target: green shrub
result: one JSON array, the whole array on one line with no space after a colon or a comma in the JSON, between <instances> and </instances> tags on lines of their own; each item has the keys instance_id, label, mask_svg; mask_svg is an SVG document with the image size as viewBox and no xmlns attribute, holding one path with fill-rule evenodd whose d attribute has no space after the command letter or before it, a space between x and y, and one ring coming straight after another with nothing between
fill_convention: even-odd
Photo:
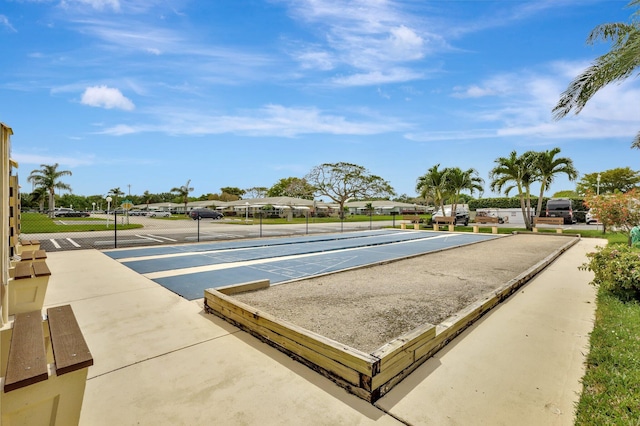
<instances>
[{"instance_id":1,"label":"green shrub","mask_svg":"<svg viewBox=\"0 0 640 426\"><path fill-rule=\"evenodd\" d=\"M611 292L624 300L640 299L640 250L625 245L611 244L605 247L597 247L596 252L586 254L589 261L581 266L580 269L594 272L594 277L592 284L598 286L603 290Z\"/></svg>"}]
</instances>

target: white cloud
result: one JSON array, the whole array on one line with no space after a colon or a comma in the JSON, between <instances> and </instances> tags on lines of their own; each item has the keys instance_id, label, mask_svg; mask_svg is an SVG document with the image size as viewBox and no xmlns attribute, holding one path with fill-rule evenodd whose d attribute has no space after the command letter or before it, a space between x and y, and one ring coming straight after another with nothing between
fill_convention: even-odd
<instances>
[{"instance_id":1,"label":"white cloud","mask_svg":"<svg viewBox=\"0 0 640 426\"><path fill-rule=\"evenodd\" d=\"M381 71L373 71L366 73L357 73L346 76L336 77L332 79L333 83L340 86L363 86L392 83L405 82L415 80L423 77L423 74L404 68L398 68Z\"/></svg>"},{"instance_id":2,"label":"white cloud","mask_svg":"<svg viewBox=\"0 0 640 426\"><path fill-rule=\"evenodd\" d=\"M95 107L100 107L108 109L114 109L112 108L127 110L133 110L135 106L132 101L127 98L117 89L104 86L95 86L91 87L88 87L83 94L81 99L81 103L87 105Z\"/></svg>"},{"instance_id":3,"label":"white cloud","mask_svg":"<svg viewBox=\"0 0 640 426\"><path fill-rule=\"evenodd\" d=\"M85 166L90 165L95 163L95 156L92 155L80 154L71 157L67 156L46 155L23 153L15 150L12 154L12 158L22 165L30 165L53 164L57 163L63 166L70 167Z\"/></svg>"},{"instance_id":4,"label":"white cloud","mask_svg":"<svg viewBox=\"0 0 640 426\"><path fill-rule=\"evenodd\" d=\"M636 107L640 95L640 85L634 78L619 84L612 84L600 90L578 115L570 115L558 121L553 120L552 110L570 81L584 69L584 63L563 62L544 66L544 71L529 70L522 72L497 75L476 84L454 88L452 97L465 99L454 107L459 129L442 129L421 133L405 134L406 139L421 141L496 139L527 140L584 140L608 138L628 138L630 142L640 129L640 109ZM476 98L472 104L465 98Z\"/></svg>"},{"instance_id":5,"label":"white cloud","mask_svg":"<svg viewBox=\"0 0 640 426\"><path fill-rule=\"evenodd\" d=\"M8 18L4 15L0 15L0 27L3 27L7 29L11 32L17 32L17 31L11 24Z\"/></svg>"},{"instance_id":6,"label":"white cloud","mask_svg":"<svg viewBox=\"0 0 640 426\"><path fill-rule=\"evenodd\" d=\"M120 10L120 4L119 0L62 0L60 4L64 7L68 7L74 4L87 5L96 10L102 11L109 8L116 12Z\"/></svg>"},{"instance_id":7,"label":"white cloud","mask_svg":"<svg viewBox=\"0 0 640 426\"><path fill-rule=\"evenodd\" d=\"M367 115L366 111L362 112L360 119L347 118L343 115L331 114L314 107L287 107L280 105L267 105L259 109L246 111L236 115L211 115L196 111L180 111L161 109L154 111L158 125L143 124L139 125L119 125L105 129L99 134L120 135L148 132L159 132L175 135L190 135L235 134L260 137L270 136L291 137L307 134L356 135L367 135L387 133L407 129L407 124L391 118Z\"/></svg>"}]
</instances>

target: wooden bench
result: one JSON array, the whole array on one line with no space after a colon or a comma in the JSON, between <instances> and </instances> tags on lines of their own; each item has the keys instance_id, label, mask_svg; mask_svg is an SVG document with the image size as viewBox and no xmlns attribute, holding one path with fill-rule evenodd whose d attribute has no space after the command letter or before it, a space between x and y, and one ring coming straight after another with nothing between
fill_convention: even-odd
<instances>
[{"instance_id":1,"label":"wooden bench","mask_svg":"<svg viewBox=\"0 0 640 426\"><path fill-rule=\"evenodd\" d=\"M11 279L8 281L9 315L13 315L19 313L28 312L42 309L51 271L49 269L45 261L38 262L18 262L10 273Z\"/></svg>"},{"instance_id":2,"label":"wooden bench","mask_svg":"<svg viewBox=\"0 0 640 426\"><path fill-rule=\"evenodd\" d=\"M554 229L556 229L556 233L562 233L563 229L560 226L564 224L564 218L560 217L534 217L533 220L534 225L533 232L538 232L537 225L543 224L548 225L554 225L559 227Z\"/></svg>"},{"instance_id":3,"label":"wooden bench","mask_svg":"<svg viewBox=\"0 0 640 426\"><path fill-rule=\"evenodd\" d=\"M439 225L448 225L448 230L453 233L455 226L456 218L452 216L433 216L435 217L432 217L433 231L439 231Z\"/></svg>"},{"instance_id":4,"label":"wooden bench","mask_svg":"<svg viewBox=\"0 0 640 426\"><path fill-rule=\"evenodd\" d=\"M21 254L24 251L29 251L40 250L40 241L38 240L20 240L19 244L17 247L17 251L16 249L17 254Z\"/></svg>"},{"instance_id":5,"label":"wooden bench","mask_svg":"<svg viewBox=\"0 0 640 426\"><path fill-rule=\"evenodd\" d=\"M38 250L34 250L24 251L19 255L18 255L15 263L20 262L41 262L46 260L47 256L46 252L43 248Z\"/></svg>"},{"instance_id":6,"label":"wooden bench","mask_svg":"<svg viewBox=\"0 0 640 426\"><path fill-rule=\"evenodd\" d=\"M476 216L475 221L477 223L485 223L483 224L490 223L499 223L499 219L498 217L488 216Z\"/></svg>"},{"instance_id":7,"label":"wooden bench","mask_svg":"<svg viewBox=\"0 0 640 426\"><path fill-rule=\"evenodd\" d=\"M419 223L423 221L424 220L417 215L403 215L402 220L409 221L414 224L414 228L415 230L419 230ZM406 229L406 224L402 223L401 225L401 229Z\"/></svg>"},{"instance_id":8,"label":"wooden bench","mask_svg":"<svg viewBox=\"0 0 640 426\"><path fill-rule=\"evenodd\" d=\"M495 224L500 223L500 219L498 217L490 216L480 216L476 215L475 219L475 223L473 226L473 233L479 233L480 227L478 224ZM498 227L494 225L491 226L492 234L498 234Z\"/></svg>"},{"instance_id":9,"label":"wooden bench","mask_svg":"<svg viewBox=\"0 0 640 426\"><path fill-rule=\"evenodd\" d=\"M2 365L4 373L2 403L3 420L8 420L12 424L53 424L78 425L89 365L93 365L93 359L70 305L47 308L47 317L43 320L41 310L16 314L11 329L2 332L10 332L10 341L6 365Z\"/></svg>"}]
</instances>

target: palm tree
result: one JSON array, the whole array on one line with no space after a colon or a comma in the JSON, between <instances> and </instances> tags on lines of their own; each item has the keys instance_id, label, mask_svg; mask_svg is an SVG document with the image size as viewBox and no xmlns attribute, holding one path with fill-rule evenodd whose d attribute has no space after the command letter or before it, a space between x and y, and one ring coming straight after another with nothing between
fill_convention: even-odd
<instances>
[{"instance_id":1,"label":"palm tree","mask_svg":"<svg viewBox=\"0 0 640 426\"><path fill-rule=\"evenodd\" d=\"M56 163L52 165L41 164L41 169L32 170L26 181L33 183L38 188L43 188L47 191L49 198L49 215L53 217L55 206L55 189L71 191L71 186L58 180L63 176L71 176L73 172L66 170L58 170L59 164Z\"/></svg>"},{"instance_id":2,"label":"palm tree","mask_svg":"<svg viewBox=\"0 0 640 426\"><path fill-rule=\"evenodd\" d=\"M544 191L551 185L556 175L562 173L566 174L571 182L572 181L578 178L578 171L574 168L572 159L564 157L554 158L560 152L560 148L556 148L538 153L536 160L538 179L541 185L537 206L537 216L540 217L542 212L542 204Z\"/></svg>"},{"instance_id":3,"label":"palm tree","mask_svg":"<svg viewBox=\"0 0 640 426\"><path fill-rule=\"evenodd\" d=\"M631 23L612 23L599 25L592 31L587 40L588 45L600 40L612 42L611 50L605 54L597 58L593 64L571 82L553 110L556 119L561 119L573 110L578 114L592 97L602 88L613 82L625 80L640 66L640 21L636 19L640 14L640 10L636 10L632 15ZM632 143L632 148L640 148L640 131ZM640 7L640 0L632 0L628 7Z\"/></svg>"},{"instance_id":4,"label":"palm tree","mask_svg":"<svg viewBox=\"0 0 640 426\"><path fill-rule=\"evenodd\" d=\"M190 182L190 178L185 185L178 187L176 187L172 188L170 192L175 193L180 197L182 198L184 204L184 208L185 214L188 214L187 209L187 205L188 201L189 193L194 190L194 188L189 186Z\"/></svg>"},{"instance_id":5,"label":"palm tree","mask_svg":"<svg viewBox=\"0 0 640 426\"><path fill-rule=\"evenodd\" d=\"M118 204L118 196L122 196L126 194L119 188L121 187L117 187L110 190L109 190L108 194L110 194L114 196L113 204L112 205L115 211Z\"/></svg>"},{"instance_id":6,"label":"palm tree","mask_svg":"<svg viewBox=\"0 0 640 426\"><path fill-rule=\"evenodd\" d=\"M495 160L496 166L491 170L489 175L492 180L490 184L491 190L501 192L504 190L506 196L516 187L519 197L526 228L531 231L532 225L530 212L531 206L531 199L530 186L535 181L536 173L535 161L538 154L532 151L526 152L520 156L517 155L516 151L512 151L508 157L501 157Z\"/></svg>"},{"instance_id":7,"label":"palm tree","mask_svg":"<svg viewBox=\"0 0 640 426\"><path fill-rule=\"evenodd\" d=\"M434 205L438 207L443 211L444 209L444 200L449 194L449 188L447 185L446 178L447 168L439 170L440 163L429 168L426 174L418 178L416 190L423 199L433 201Z\"/></svg>"},{"instance_id":8,"label":"palm tree","mask_svg":"<svg viewBox=\"0 0 640 426\"><path fill-rule=\"evenodd\" d=\"M447 169L445 176L446 183L449 187L449 191L454 198L451 213L452 218L456 216L457 208L457 204L460 198L460 195L463 190L469 190L472 195L475 189L481 192L484 190L484 180L478 176L478 172L472 168L464 171L457 167Z\"/></svg>"}]
</instances>

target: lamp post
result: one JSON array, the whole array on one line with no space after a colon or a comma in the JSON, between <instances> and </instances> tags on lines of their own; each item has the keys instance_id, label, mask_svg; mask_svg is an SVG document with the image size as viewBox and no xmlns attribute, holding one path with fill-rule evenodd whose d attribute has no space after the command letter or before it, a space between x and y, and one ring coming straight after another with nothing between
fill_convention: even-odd
<instances>
[{"instance_id":1,"label":"lamp post","mask_svg":"<svg viewBox=\"0 0 640 426\"><path fill-rule=\"evenodd\" d=\"M108 197L107 195L106 200L108 204L107 213L107 229L109 225L109 223L110 207L112 199L109 195Z\"/></svg>"},{"instance_id":2,"label":"lamp post","mask_svg":"<svg viewBox=\"0 0 640 426\"><path fill-rule=\"evenodd\" d=\"M249 203L247 202L245 202L246 209L246 213L245 222L248 223L248 215Z\"/></svg>"},{"instance_id":3,"label":"lamp post","mask_svg":"<svg viewBox=\"0 0 640 426\"><path fill-rule=\"evenodd\" d=\"M92 214L95 214L95 207L96 203L94 202L92 202Z\"/></svg>"},{"instance_id":4,"label":"lamp post","mask_svg":"<svg viewBox=\"0 0 640 426\"><path fill-rule=\"evenodd\" d=\"M600 189L601 175L602 174L598 173L597 178L597 195L599 196Z\"/></svg>"}]
</instances>

